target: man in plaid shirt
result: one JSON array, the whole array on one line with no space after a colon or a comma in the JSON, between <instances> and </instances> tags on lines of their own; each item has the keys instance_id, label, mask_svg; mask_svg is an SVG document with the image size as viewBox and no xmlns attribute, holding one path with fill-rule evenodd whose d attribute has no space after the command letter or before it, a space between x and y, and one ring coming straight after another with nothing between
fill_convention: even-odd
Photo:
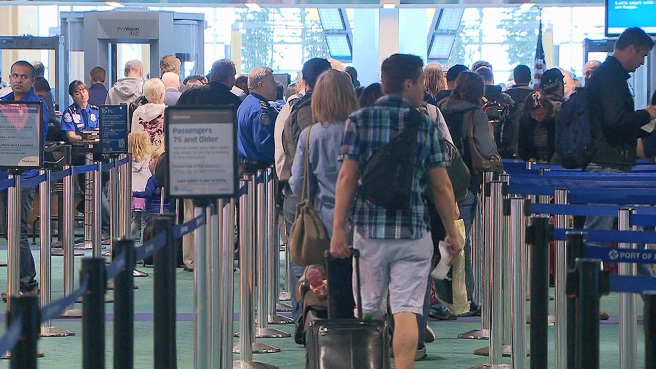
<instances>
[{"instance_id":1,"label":"man in plaid shirt","mask_svg":"<svg viewBox=\"0 0 656 369\"><path fill-rule=\"evenodd\" d=\"M457 255L464 243L457 234L454 222L459 216L451 184L445 167L450 165L450 160L443 148L443 139L432 119L423 114L418 131L417 159L415 165L410 209L404 210L389 210L375 205L355 194L359 191L358 180L369 158L375 149L389 142L412 123L409 119L410 109L419 107L423 103L424 91L423 61L415 55L395 54L385 60L380 69L385 96L379 99L373 107L365 108L353 113L347 121L339 159L343 161L336 188L336 199L331 252L336 257L346 257L350 255L346 223L354 199L353 223L355 227L353 246L360 250L360 260L363 315L383 315L385 298L389 292L390 304L395 323L393 346L396 369L413 368L418 338L417 315L421 315L433 248L430 232L424 191L428 185L434 196L437 209L445 226L451 254Z\"/></svg>"}]
</instances>

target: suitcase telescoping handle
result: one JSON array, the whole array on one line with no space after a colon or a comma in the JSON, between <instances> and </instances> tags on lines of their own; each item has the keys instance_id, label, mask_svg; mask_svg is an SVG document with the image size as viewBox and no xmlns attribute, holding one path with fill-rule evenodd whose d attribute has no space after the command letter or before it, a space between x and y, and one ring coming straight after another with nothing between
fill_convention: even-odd
<instances>
[{"instance_id":1,"label":"suitcase telescoping handle","mask_svg":"<svg viewBox=\"0 0 656 369\"><path fill-rule=\"evenodd\" d=\"M351 253L355 261L354 271L356 279L356 300L357 319L363 320L362 307L361 286L359 258L360 254L358 249L351 248ZM334 310L332 302L331 283L330 261L334 259L329 250L324 251L324 266L328 283L328 319L332 319L334 315Z\"/></svg>"}]
</instances>

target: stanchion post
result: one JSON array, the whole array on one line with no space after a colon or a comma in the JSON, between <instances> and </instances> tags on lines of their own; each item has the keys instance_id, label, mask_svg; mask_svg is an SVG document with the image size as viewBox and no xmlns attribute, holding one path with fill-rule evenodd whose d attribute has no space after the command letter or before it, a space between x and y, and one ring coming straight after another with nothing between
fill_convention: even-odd
<instances>
[{"instance_id":1,"label":"stanchion post","mask_svg":"<svg viewBox=\"0 0 656 369\"><path fill-rule=\"evenodd\" d=\"M223 210L224 200L221 199L212 201L216 208L216 214L212 214L211 221L207 226L212 230L211 235L208 260L210 261L209 265L210 275L211 304L210 319L211 324L210 337L211 349L210 368L221 368L221 359L222 355L221 348L221 330L222 321L220 308L222 288L221 283L221 255L222 251L224 226L223 217Z\"/></svg>"},{"instance_id":2,"label":"stanchion post","mask_svg":"<svg viewBox=\"0 0 656 369\"><path fill-rule=\"evenodd\" d=\"M113 247L113 240L120 237L121 229L120 223L121 221L121 217L119 211L119 207L121 200L119 196L120 195L119 174L119 168L116 166L118 161L117 161L116 157L112 157L112 163L113 165L109 172L109 193L110 215L110 230L109 234L111 242L110 245L110 250L109 254L112 255Z\"/></svg>"},{"instance_id":3,"label":"stanchion post","mask_svg":"<svg viewBox=\"0 0 656 369\"><path fill-rule=\"evenodd\" d=\"M528 203L523 197L510 197L510 248L513 256L510 260L512 272L511 284L512 296L512 365L513 369L526 369L526 334L525 283L527 279L526 270L524 266L525 255L526 225L526 215L525 211Z\"/></svg>"},{"instance_id":4,"label":"stanchion post","mask_svg":"<svg viewBox=\"0 0 656 369\"><path fill-rule=\"evenodd\" d=\"M577 359L576 368L599 369L599 347L600 343L599 336L600 285L601 263L599 259L582 259L577 259L578 279L577 318L577 337L576 341Z\"/></svg>"},{"instance_id":5,"label":"stanchion post","mask_svg":"<svg viewBox=\"0 0 656 369\"><path fill-rule=\"evenodd\" d=\"M73 173L63 178L63 203L59 205L63 207L63 218L61 221L63 224L62 246L64 257L64 263L63 267L64 277L64 295L70 295L74 290L74 253L75 255L74 244L74 175ZM67 309L62 315L62 317L80 317L82 313L71 305ZM65 166L65 171L72 168L69 166Z\"/></svg>"},{"instance_id":6,"label":"stanchion post","mask_svg":"<svg viewBox=\"0 0 656 369\"><path fill-rule=\"evenodd\" d=\"M491 297L492 291L490 278L491 270L492 244L493 234L492 223L492 215L494 211L492 205L490 193L493 174L492 172L485 172L483 186L483 230L484 234L483 243L483 248L481 253L483 278L482 279L482 328L489 338L491 324L491 306L492 302Z\"/></svg>"},{"instance_id":7,"label":"stanchion post","mask_svg":"<svg viewBox=\"0 0 656 369\"><path fill-rule=\"evenodd\" d=\"M531 277L532 293L530 307L531 320L530 339L530 350L531 354L530 369L543 369L548 367L548 307L549 297L548 292L549 272L548 268L549 252L549 242L552 237L553 228L549 223L549 219L545 217L534 217L532 224L529 229L529 243L532 243L533 257L532 273Z\"/></svg>"},{"instance_id":8,"label":"stanchion post","mask_svg":"<svg viewBox=\"0 0 656 369\"><path fill-rule=\"evenodd\" d=\"M11 209L8 213L8 230L7 234L8 242L8 266L7 292L8 296L16 296L19 292L20 270L20 245L21 223L21 209L22 211L21 200L22 186L20 174L15 173L13 176L15 182L14 186L8 188L7 209Z\"/></svg>"},{"instance_id":9,"label":"stanchion post","mask_svg":"<svg viewBox=\"0 0 656 369\"><path fill-rule=\"evenodd\" d=\"M39 302L38 296L10 296L9 299L10 304L8 326L17 319L22 319L22 325L21 338L11 351L11 360L10 369L37 369L37 342L39 330L40 318Z\"/></svg>"},{"instance_id":10,"label":"stanchion post","mask_svg":"<svg viewBox=\"0 0 656 369\"><path fill-rule=\"evenodd\" d=\"M564 241L555 241L554 256L555 312L555 369L566 369L567 365L567 290L566 286L567 276L567 249ZM565 188L557 188L555 191L555 204L564 205L568 203L568 194L569 190ZM568 215L555 215L555 224L557 228L566 228Z\"/></svg>"},{"instance_id":11,"label":"stanchion post","mask_svg":"<svg viewBox=\"0 0 656 369\"><path fill-rule=\"evenodd\" d=\"M656 291L647 291L643 294L644 306L644 310L643 321L645 337L645 369L656 369Z\"/></svg>"},{"instance_id":12,"label":"stanchion post","mask_svg":"<svg viewBox=\"0 0 656 369\"><path fill-rule=\"evenodd\" d=\"M502 299L497 305L501 307L502 313L502 343L502 352L512 351L511 345L512 341L512 307L511 303L512 299L512 286L511 282L512 274L512 268L500 268L502 275ZM502 183L502 225L499 252L501 253L500 260L500 265L511 265L513 256L513 251L509 240L510 218L510 197L508 191L511 176L508 174L500 174L499 179Z\"/></svg>"},{"instance_id":13,"label":"stanchion post","mask_svg":"<svg viewBox=\"0 0 656 369\"><path fill-rule=\"evenodd\" d=\"M93 212L92 253L93 257L102 257L102 163L98 161L97 168L93 174Z\"/></svg>"},{"instance_id":14,"label":"stanchion post","mask_svg":"<svg viewBox=\"0 0 656 369\"><path fill-rule=\"evenodd\" d=\"M492 314L491 319L489 347L489 354L490 364L496 367L502 364L503 344L503 335L504 331L503 322L504 315L503 302L503 268L497 267L503 264L503 242L504 217L502 212L503 208L503 190L504 182L498 181L491 181L491 208L495 210L491 212L492 240L491 255L487 258L491 261L490 274L491 295L490 297Z\"/></svg>"},{"instance_id":15,"label":"stanchion post","mask_svg":"<svg viewBox=\"0 0 656 369\"><path fill-rule=\"evenodd\" d=\"M240 187L247 186L247 193L239 199L239 244L240 282L240 320L239 324L240 338L238 348L241 358L241 363L247 363L252 361L252 355L253 333L254 329L252 319L252 303L253 297L252 282L250 279L253 274L252 245L252 209L253 205L252 200L255 188L254 182L252 176L245 176L241 178Z\"/></svg>"},{"instance_id":16,"label":"stanchion post","mask_svg":"<svg viewBox=\"0 0 656 369\"><path fill-rule=\"evenodd\" d=\"M119 186L121 206L119 208L119 235L123 238L131 238L130 230L131 226L131 198L132 200L131 181L132 172L131 165L131 154L122 154L122 158L129 157L128 162L120 167L119 174Z\"/></svg>"},{"instance_id":17,"label":"stanchion post","mask_svg":"<svg viewBox=\"0 0 656 369\"><path fill-rule=\"evenodd\" d=\"M132 369L134 366L134 277L132 271L136 261L134 240L123 238L113 240L113 248L117 256L125 252L125 264L121 271L114 280L114 344L113 365L114 369Z\"/></svg>"},{"instance_id":18,"label":"stanchion post","mask_svg":"<svg viewBox=\"0 0 656 369\"><path fill-rule=\"evenodd\" d=\"M619 324L620 332L619 336L620 348L620 369L632 369L637 367L637 323L636 300L636 295L632 293L620 293L619 298ZM630 220L630 216L635 210L627 208L619 210L618 225L618 230L631 230ZM618 263L619 275L635 276L637 273L637 265L634 263ZM620 243L619 248L632 249L636 248L635 244L627 243Z\"/></svg>"},{"instance_id":19,"label":"stanchion post","mask_svg":"<svg viewBox=\"0 0 656 369\"><path fill-rule=\"evenodd\" d=\"M576 259L583 257L584 247L587 242L587 233L583 232L573 232L569 231L566 233L567 263L568 272L567 277L567 369L576 369L576 326L577 322L576 307L576 296L578 287L577 282L578 280L576 266Z\"/></svg>"},{"instance_id":20,"label":"stanchion post","mask_svg":"<svg viewBox=\"0 0 656 369\"><path fill-rule=\"evenodd\" d=\"M155 252L154 259L154 367L158 369L177 369L176 334L176 320L175 251L172 232L173 219L167 216L160 216L155 219L155 229L166 231L166 245Z\"/></svg>"},{"instance_id":21,"label":"stanchion post","mask_svg":"<svg viewBox=\"0 0 656 369\"><path fill-rule=\"evenodd\" d=\"M230 368L233 364L233 354L232 350L233 340L234 292L234 221L236 205L236 200L233 198L229 200L222 200L226 206L220 206L218 210L223 212L223 232L219 234L223 239L220 258L220 269L221 279L218 293L220 301L218 305L219 309L218 315L221 320L221 333L219 341L221 357L220 364L220 368Z\"/></svg>"},{"instance_id":22,"label":"stanchion post","mask_svg":"<svg viewBox=\"0 0 656 369\"><path fill-rule=\"evenodd\" d=\"M82 284L85 279L89 281L88 289L83 297L83 316L82 320L83 342L83 369L105 369L105 290L107 281L106 276L105 259L101 257L82 258L82 269L80 273L80 279Z\"/></svg>"},{"instance_id":23,"label":"stanchion post","mask_svg":"<svg viewBox=\"0 0 656 369\"><path fill-rule=\"evenodd\" d=\"M212 230L207 225L211 223L211 212L205 202L194 200L194 215L197 219L200 215L205 217L205 224L197 228L194 232L195 247L194 250L194 294L195 329L194 342L194 368L209 368L210 350L211 345L208 340L211 339L210 332L210 314L211 294L209 280L208 242L211 238L211 234Z\"/></svg>"}]
</instances>

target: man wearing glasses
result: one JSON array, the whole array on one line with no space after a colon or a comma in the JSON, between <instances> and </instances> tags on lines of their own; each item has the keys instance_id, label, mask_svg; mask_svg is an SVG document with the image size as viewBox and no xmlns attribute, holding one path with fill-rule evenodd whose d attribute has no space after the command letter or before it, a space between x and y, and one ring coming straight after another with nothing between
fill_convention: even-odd
<instances>
[{"instance_id":1,"label":"man wearing glasses","mask_svg":"<svg viewBox=\"0 0 656 369\"><path fill-rule=\"evenodd\" d=\"M27 220L33 204L36 188L22 188L21 197L21 224L20 247L20 294L38 294L38 283L35 278L36 272L33 257L29 246L27 234ZM47 135L48 123L48 110L45 104L34 91L34 67L27 61L21 60L14 63L11 67L9 78L12 92L0 99L2 101L41 102L42 108L42 134L44 143ZM0 196L0 231L7 237L7 191L1 191ZM31 178L39 175L39 171L33 169L22 172L22 178ZM0 169L0 181L9 177L6 169ZM2 297L6 302L6 293L2 293Z\"/></svg>"}]
</instances>

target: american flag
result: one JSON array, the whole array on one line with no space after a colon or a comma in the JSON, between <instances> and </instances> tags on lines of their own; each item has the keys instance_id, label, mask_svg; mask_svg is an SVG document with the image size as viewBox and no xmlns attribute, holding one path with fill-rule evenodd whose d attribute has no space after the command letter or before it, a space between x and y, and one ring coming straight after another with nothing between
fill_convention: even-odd
<instances>
[{"instance_id":1,"label":"american flag","mask_svg":"<svg viewBox=\"0 0 656 369\"><path fill-rule=\"evenodd\" d=\"M537 42L535 57L534 73L533 86L534 90L538 90L541 77L546 68L545 54L542 42L542 24L540 20L539 26L539 30Z\"/></svg>"}]
</instances>

